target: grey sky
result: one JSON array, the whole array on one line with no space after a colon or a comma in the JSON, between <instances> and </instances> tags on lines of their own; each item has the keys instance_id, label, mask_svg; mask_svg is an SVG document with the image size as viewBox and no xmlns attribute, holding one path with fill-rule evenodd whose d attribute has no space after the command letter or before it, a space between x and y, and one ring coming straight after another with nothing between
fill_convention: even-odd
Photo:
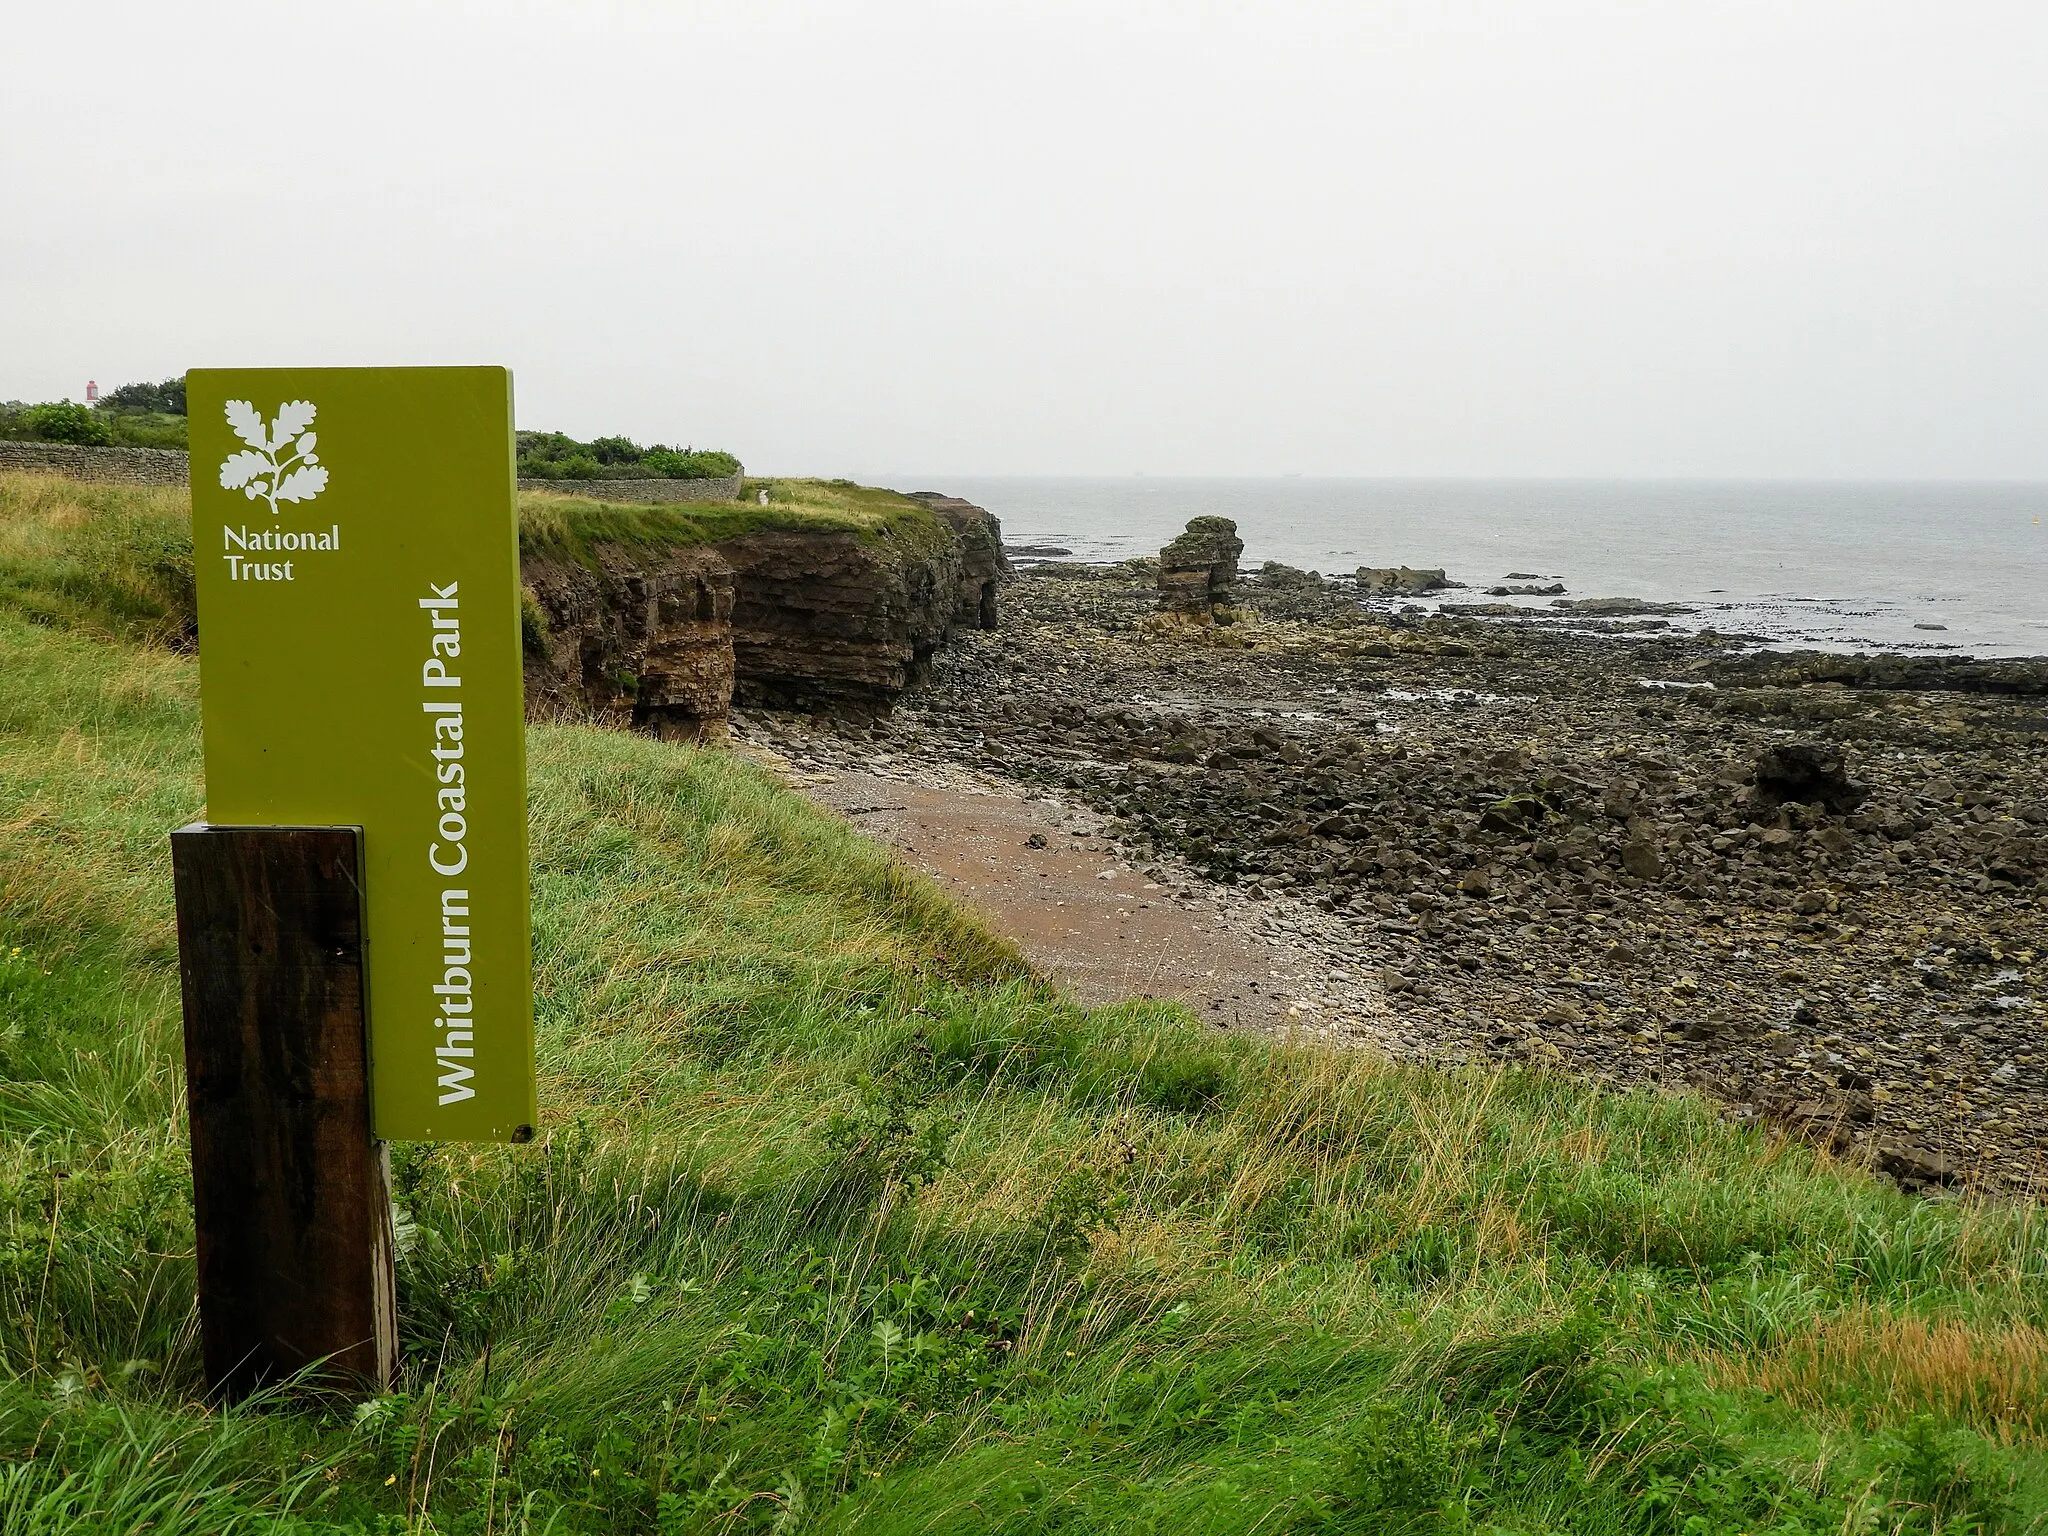
<instances>
[{"instance_id":1,"label":"grey sky","mask_svg":"<svg viewBox=\"0 0 2048 1536\"><path fill-rule=\"evenodd\" d=\"M1658 4L1484 3L698 3L133 5L100 1L10 13L0 124L0 397L46 398L203 364L501 362L517 370L521 424L730 447L761 472L1512 474L2048 476L2048 5L1961 0Z\"/></svg>"}]
</instances>

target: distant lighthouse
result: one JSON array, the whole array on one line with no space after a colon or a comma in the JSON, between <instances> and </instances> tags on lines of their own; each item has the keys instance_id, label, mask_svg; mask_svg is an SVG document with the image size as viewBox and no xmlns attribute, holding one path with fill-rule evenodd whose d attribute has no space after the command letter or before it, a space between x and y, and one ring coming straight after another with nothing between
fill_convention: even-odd
<instances>
[{"instance_id":1,"label":"distant lighthouse","mask_svg":"<svg viewBox=\"0 0 2048 1536\"><path fill-rule=\"evenodd\" d=\"M95 406L99 397L96 381L89 379L85 392L85 403L89 406Z\"/></svg>"}]
</instances>

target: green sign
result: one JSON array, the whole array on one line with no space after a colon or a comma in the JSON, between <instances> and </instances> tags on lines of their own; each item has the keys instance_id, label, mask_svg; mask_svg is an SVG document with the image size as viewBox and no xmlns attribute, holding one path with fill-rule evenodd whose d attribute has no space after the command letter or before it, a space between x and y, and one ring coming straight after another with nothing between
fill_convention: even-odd
<instances>
[{"instance_id":1,"label":"green sign","mask_svg":"<svg viewBox=\"0 0 2048 1536\"><path fill-rule=\"evenodd\" d=\"M535 1117L518 553L510 375L502 368L194 369L187 379L208 821L220 825L360 825L365 831L369 1043L375 1134L386 1139L527 1140Z\"/></svg>"}]
</instances>

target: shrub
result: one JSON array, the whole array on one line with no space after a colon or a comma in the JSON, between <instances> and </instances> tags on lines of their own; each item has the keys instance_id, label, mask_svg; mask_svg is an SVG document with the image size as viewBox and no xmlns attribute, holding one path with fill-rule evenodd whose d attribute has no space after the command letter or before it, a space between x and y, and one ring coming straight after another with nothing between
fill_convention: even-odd
<instances>
[{"instance_id":1,"label":"shrub","mask_svg":"<svg viewBox=\"0 0 2048 1536\"><path fill-rule=\"evenodd\" d=\"M28 440L104 446L111 445L182 449L187 445L186 420L182 413L111 406L104 399L96 409L67 401L32 405L21 402L0 402L0 439ZM168 388L172 380L161 386L140 386L154 393Z\"/></svg>"},{"instance_id":2,"label":"shrub","mask_svg":"<svg viewBox=\"0 0 2048 1536\"><path fill-rule=\"evenodd\" d=\"M188 442L185 383L181 375L155 383L128 383L101 397L95 414L109 427L113 444L164 449L186 449Z\"/></svg>"},{"instance_id":3,"label":"shrub","mask_svg":"<svg viewBox=\"0 0 2048 1536\"><path fill-rule=\"evenodd\" d=\"M521 432L517 434L518 473L522 478L576 480L651 478L692 479L729 476L740 473L741 463L734 455L714 450L674 449L660 443L644 449L625 436L600 437L586 443L557 432Z\"/></svg>"},{"instance_id":4,"label":"shrub","mask_svg":"<svg viewBox=\"0 0 2048 1536\"><path fill-rule=\"evenodd\" d=\"M715 450L671 449L658 445L645 453L643 462L664 478L720 478L739 474L741 467L740 461L731 454Z\"/></svg>"},{"instance_id":5,"label":"shrub","mask_svg":"<svg viewBox=\"0 0 2048 1536\"><path fill-rule=\"evenodd\" d=\"M1383 1532L1439 1530L1444 1503L1453 1490L1453 1449L1443 1427L1419 1413L1390 1403L1377 1403L1366 1409L1347 1441L1332 1502L1334 1518L1327 1523L1329 1529L1379 1530Z\"/></svg>"},{"instance_id":6,"label":"shrub","mask_svg":"<svg viewBox=\"0 0 2048 1536\"><path fill-rule=\"evenodd\" d=\"M114 440L111 426L90 408L68 401L32 405L20 419L33 438L43 441L88 445L108 445Z\"/></svg>"}]
</instances>

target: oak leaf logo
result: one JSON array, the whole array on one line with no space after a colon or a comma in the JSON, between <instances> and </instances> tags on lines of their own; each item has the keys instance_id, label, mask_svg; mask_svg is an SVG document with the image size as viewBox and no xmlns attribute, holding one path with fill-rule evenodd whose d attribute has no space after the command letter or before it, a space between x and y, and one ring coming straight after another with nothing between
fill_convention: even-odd
<instances>
[{"instance_id":1,"label":"oak leaf logo","mask_svg":"<svg viewBox=\"0 0 2048 1536\"><path fill-rule=\"evenodd\" d=\"M231 399L225 403L225 419L247 448L232 454L220 465L219 482L223 489L241 489L249 500L265 499L274 515L279 512L278 502L300 503L317 497L328 483L329 471L318 459L316 434L308 431L318 411L314 404L303 400L284 402L269 425L249 401Z\"/></svg>"}]
</instances>

